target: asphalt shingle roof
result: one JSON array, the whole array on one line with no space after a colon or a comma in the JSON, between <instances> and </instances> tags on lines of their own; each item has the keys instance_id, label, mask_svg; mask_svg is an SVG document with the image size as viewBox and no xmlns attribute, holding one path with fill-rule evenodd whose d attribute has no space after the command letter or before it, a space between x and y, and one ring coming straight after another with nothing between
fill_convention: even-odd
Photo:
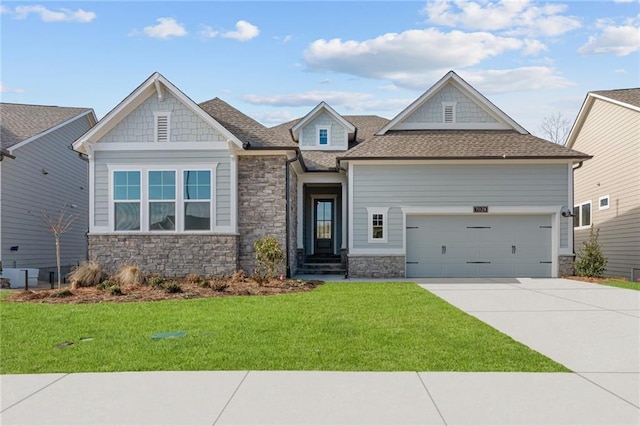
<instances>
[{"instance_id":1,"label":"asphalt shingle roof","mask_svg":"<svg viewBox=\"0 0 640 426\"><path fill-rule=\"evenodd\" d=\"M640 107L640 88L627 88L629 89L607 90L590 92L611 99L638 107Z\"/></svg>"},{"instance_id":2,"label":"asphalt shingle roof","mask_svg":"<svg viewBox=\"0 0 640 426\"><path fill-rule=\"evenodd\" d=\"M64 107L36 105L5 103L0 103L0 148L4 149L8 149L17 144L90 110L89 108Z\"/></svg>"}]
</instances>

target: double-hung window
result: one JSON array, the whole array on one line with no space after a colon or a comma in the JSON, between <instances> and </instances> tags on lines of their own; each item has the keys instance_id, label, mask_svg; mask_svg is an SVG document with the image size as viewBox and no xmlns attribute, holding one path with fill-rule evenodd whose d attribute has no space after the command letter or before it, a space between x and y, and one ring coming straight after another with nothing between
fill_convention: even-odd
<instances>
[{"instance_id":1,"label":"double-hung window","mask_svg":"<svg viewBox=\"0 0 640 426\"><path fill-rule=\"evenodd\" d=\"M368 214L368 243L385 243L388 241L387 234L388 208L371 207L367 208Z\"/></svg>"},{"instance_id":2,"label":"double-hung window","mask_svg":"<svg viewBox=\"0 0 640 426\"><path fill-rule=\"evenodd\" d=\"M140 230L141 197L141 180L140 171L114 171L114 178L113 194L114 206L114 227L116 231L136 231Z\"/></svg>"},{"instance_id":3,"label":"double-hung window","mask_svg":"<svg viewBox=\"0 0 640 426\"><path fill-rule=\"evenodd\" d=\"M580 228L587 227L591 225L591 201L589 201L584 203L574 206L574 210L573 223L574 228Z\"/></svg>"},{"instance_id":4,"label":"double-hung window","mask_svg":"<svg viewBox=\"0 0 640 426\"><path fill-rule=\"evenodd\" d=\"M172 231L176 229L176 171L149 171L148 175L149 227L149 231Z\"/></svg>"},{"instance_id":5,"label":"double-hung window","mask_svg":"<svg viewBox=\"0 0 640 426\"><path fill-rule=\"evenodd\" d=\"M183 197L184 231L203 230L211 230L211 170L183 170Z\"/></svg>"}]
</instances>

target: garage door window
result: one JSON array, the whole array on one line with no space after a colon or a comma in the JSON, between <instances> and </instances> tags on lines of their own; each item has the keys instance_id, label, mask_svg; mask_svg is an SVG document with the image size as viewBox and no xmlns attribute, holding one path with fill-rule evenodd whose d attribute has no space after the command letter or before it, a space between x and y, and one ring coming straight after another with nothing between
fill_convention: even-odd
<instances>
[{"instance_id":1,"label":"garage door window","mask_svg":"<svg viewBox=\"0 0 640 426\"><path fill-rule=\"evenodd\" d=\"M387 243L387 224L388 208L367 208L368 212L368 222L369 226L368 235L368 243Z\"/></svg>"},{"instance_id":2,"label":"garage door window","mask_svg":"<svg viewBox=\"0 0 640 426\"><path fill-rule=\"evenodd\" d=\"M574 206L574 213L573 222L574 228L582 228L591 226L591 201Z\"/></svg>"}]
</instances>

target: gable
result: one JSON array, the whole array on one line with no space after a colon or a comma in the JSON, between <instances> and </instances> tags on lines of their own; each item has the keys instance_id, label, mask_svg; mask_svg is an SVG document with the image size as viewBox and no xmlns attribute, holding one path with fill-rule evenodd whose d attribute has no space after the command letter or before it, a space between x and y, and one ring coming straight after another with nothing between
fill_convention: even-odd
<instances>
[{"instance_id":1,"label":"gable","mask_svg":"<svg viewBox=\"0 0 640 426\"><path fill-rule=\"evenodd\" d=\"M334 117L325 111L322 111L304 125L299 131L299 145L301 150L327 149L336 150L346 150L348 146L348 136L347 129ZM328 133L328 143L326 148L318 144L318 133L319 129L327 129Z\"/></svg>"},{"instance_id":2,"label":"gable","mask_svg":"<svg viewBox=\"0 0 640 426\"><path fill-rule=\"evenodd\" d=\"M147 98L97 142L108 143L147 143L156 141L156 123L155 116L159 113L168 113L168 142L223 142L228 139L219 131L203 120L171 93L165 93L162 102L155 93L151 93Z\"/></svg>"}]
</instances>

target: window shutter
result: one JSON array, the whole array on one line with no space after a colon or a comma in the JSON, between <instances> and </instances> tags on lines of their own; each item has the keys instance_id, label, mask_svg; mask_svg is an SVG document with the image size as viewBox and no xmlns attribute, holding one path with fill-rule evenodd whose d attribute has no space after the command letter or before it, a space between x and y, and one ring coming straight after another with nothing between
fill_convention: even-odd
<instances>
[{"instance_id":1,"label":"window shutter","mask_svg":"<svg viewBox=\"0 0 640 426\"><path fill-rule=\"evenodd\" d=\"M447 123L453 123L454 121L454 106L452 105L445 105L444 108L444 122Z\"/></svg>"},{"instance_id":2,"label":"window shutter","mask_svg":"<svg viewBox=\"0 0 640 426\"><path fill-rule=\"evenodd\" d=\"M169 141L169 115L158 115L156 119L156 126L157 142L165 142Z\"/></svg>"}]
</instances>

